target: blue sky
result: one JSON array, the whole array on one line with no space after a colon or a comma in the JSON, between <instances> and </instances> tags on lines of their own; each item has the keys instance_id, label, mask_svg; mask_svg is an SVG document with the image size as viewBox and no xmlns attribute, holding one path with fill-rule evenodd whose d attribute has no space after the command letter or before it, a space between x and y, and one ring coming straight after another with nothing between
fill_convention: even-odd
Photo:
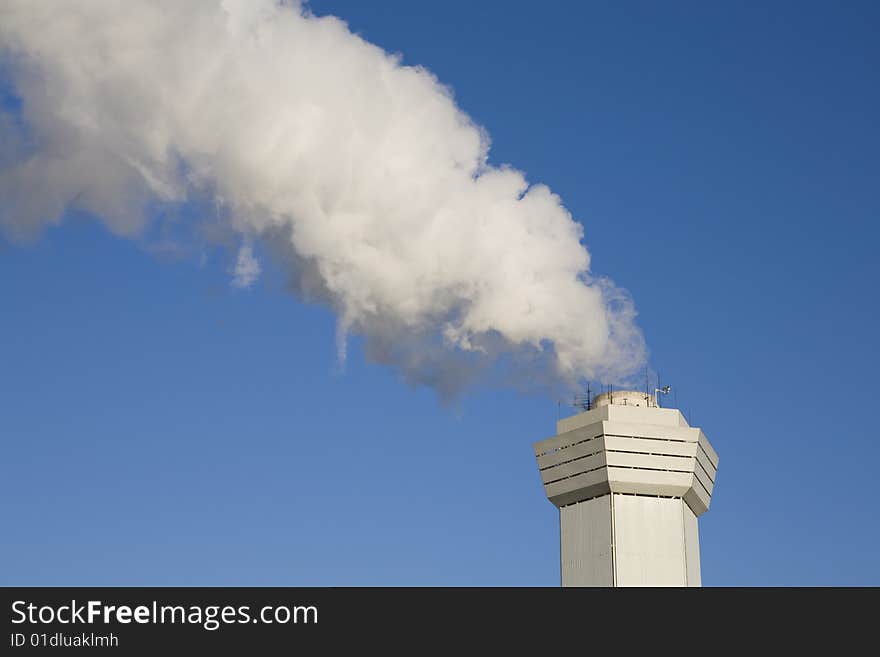
<instances>
[{"instance_id":1,"label":"blue sky","mask_svg":"<svg viewBox=\"0 0 880 657\"><path fill-rule=\"evenodd\" d=\"M878 199L880 11L874 3L708 3L442 2L313 0L314 12L340 15L363 37L430 69L454 90L459 105L491 133L493 164L511 163L552 188L583 226L595 269L632 292L651 353L651 363L675 389L679 406L710 438L722 458L711 510L699 519L704 585L880 585L874 464L880 455L874 428L878 390ZM206 260L157 255L154 235L138 242L117 239L89 217L73 216L32 244L0 243L0 514L5 530L0 546L0 584L187 585L554 585L558 583L558 513L543 495L530 444L555 433L556 401L509 390L476 390L449 408L431 390L407 387L391 370L365 363L355 339L344 371L336 363L334 318L327 309L303 304L286 292L282 273L274 267L249 291L229 286L234 254L218 248Z\"/></svg>"}]
</instances>

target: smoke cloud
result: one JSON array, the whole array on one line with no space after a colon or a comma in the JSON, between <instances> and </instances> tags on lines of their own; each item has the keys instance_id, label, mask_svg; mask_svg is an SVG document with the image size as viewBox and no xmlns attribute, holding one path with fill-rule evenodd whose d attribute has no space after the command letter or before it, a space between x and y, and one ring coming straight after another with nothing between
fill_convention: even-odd
<instances>
[{"instance_id":1,"label":"smoke cloud","mask_svg":"<svg viewBox=\"0 0 880 657\"><path fill-rule=\"evenodd\" d=\"M251 245L243 245L239 250L234 270L232 283L234 287L245 288L250 287L257 279L261 272L261 267L257 259L254 257Z\"/></svg>"},{"instance_id":2,"label":"smoke cloud","mask_svg":"<svg viewBox=\"0 0 880 657\"><path fill-rule=\"evenodd\" d=\"M295 289L304 299L329 305L338 316L340 357L349 335L360 335L368 358L397 368L408 382L435 386L444 396L491 375L511 381L572 384L582 377L618 382L643 365L645 349L630 297L608 280L592 276L581 227L546 185L528 183L522 171L488 164L488 135L457 107L449 89L423 68L410 66L354 34L336 17L316 17L298 2L263 0L66 0L4 0L0 6L0 36L4 73L14 86L0 116L0 229L11 239L34 237L69 211L90 212L118 235L135 238L143 234L157 206L210 197L242 244L233 271L233 285L251 286L262 270L250 245L257 241L289 266Z\"/></svg>"}]
</instances>

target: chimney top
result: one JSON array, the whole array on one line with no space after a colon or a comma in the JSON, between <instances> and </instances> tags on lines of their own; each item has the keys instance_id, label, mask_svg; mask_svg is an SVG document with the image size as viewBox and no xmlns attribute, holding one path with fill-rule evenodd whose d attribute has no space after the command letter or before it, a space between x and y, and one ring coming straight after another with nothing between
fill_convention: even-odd
<instances>
[{"instance_id":1,"label":"chimney top","mask_svg":"<svg viewBox=\"0 0 880 657\"><path fill-rule=\"evenodd\" d=\"M645 407L659 407L657 400L653 394L646 395L644 391L621 390L619 391L615 391L603 393L595 397L592 403L592 407L596 408L609 405L621 405Z\"/></svg>"}]
</instances>

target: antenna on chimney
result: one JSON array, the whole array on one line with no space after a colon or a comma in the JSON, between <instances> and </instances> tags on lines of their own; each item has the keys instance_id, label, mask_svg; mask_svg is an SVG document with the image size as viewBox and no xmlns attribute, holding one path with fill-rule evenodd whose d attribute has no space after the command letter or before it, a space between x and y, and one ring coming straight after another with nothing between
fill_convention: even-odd
<instances>
[{"instance_id":1,"label":"antenna on chimney","mask_svg":"<svg viewBox=\"0 0 880 657\"><path fill-rule=\"evenodd\" d=\"M582 412L591 410L592 406L591 387L590 383L587 381L585 394L575 394L573 401L573 406L580 409Z\"/></svg>"},{"instance_id":2,"label":"antenna on chimney","mask_svg":"<svg viewBox=\"0 0 880 657\"><path fill-rule=\"evenodd\" d=\"M660 404L658 394L668 395L671 390L671 386L667 385L665 386L656 388L654 394L655 406L659 408Z\"/></svg>"}]
</instances>

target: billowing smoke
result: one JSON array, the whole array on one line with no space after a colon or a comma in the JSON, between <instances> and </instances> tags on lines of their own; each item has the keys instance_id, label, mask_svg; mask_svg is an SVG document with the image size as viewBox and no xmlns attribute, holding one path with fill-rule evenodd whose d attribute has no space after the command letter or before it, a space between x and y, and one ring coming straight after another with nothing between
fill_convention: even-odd
<instances>
[{"instance_id":1,"label":"billowing smoke","mask_svg":"<svg viewBox=\"0 0 880 657\"><path fill-rule=\"evenodd\" d=\"M346 335L360 335L368 358L396 366L408 381L430 385L447 395L492 373L510 380L570 384L584 377L618 382L643 364L645 349L629 296L608 281L591 276L581 228L546 185L530 185L518 169L488 165L488 135L457 107L449 90L424 68L401 65L401 60L355 35L336 17L315 17L300 3L265 0L4 0L0 5L0 37L4 74L14 85L0 118L0 228L11 239L36 235L72 210L96 215L117 235L141 236L157 207L208 198L238 237L241 246L232 268L234 286L251 286L262 270L252 245L289 265L295 289L307 299L330 305L338 315L340 356L344 358Z\"/></svg>"}]
</instances>

